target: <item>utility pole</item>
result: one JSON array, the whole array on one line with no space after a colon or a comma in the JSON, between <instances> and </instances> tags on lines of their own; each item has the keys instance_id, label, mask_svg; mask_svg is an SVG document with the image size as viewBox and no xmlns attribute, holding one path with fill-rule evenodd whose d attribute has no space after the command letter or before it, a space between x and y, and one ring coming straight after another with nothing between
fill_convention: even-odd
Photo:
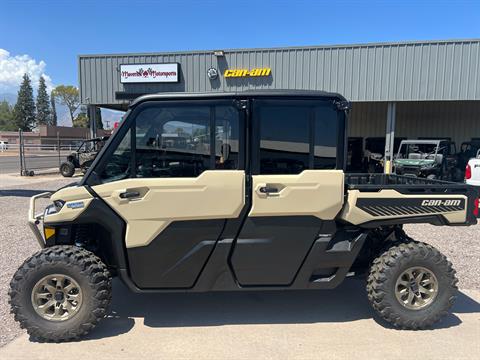
<instances>
[{"instance_id":1,"label":"utility pole","mask_svg":"<svg viewBox=\"0 0 480 360\"><path fill-rule=\"evenodd\" d=\"M385 151L384 162L384 173L388 174L392 173L394 153L395 126L396 120L396 102L389 102L387 105L386 131Z\"/></svg>"},{"instance_id":2,"label":"utility pole","mask_svg":"<svg viewBox=\"0 0 480 360\"><path fill-rule=\"evenodd\" d=\"M88 105L87 110L88 117L90 126L90 135L91 139L95 138L97 136L96 117L96 107L93 105Z\"/></svg>"}]
</instances>

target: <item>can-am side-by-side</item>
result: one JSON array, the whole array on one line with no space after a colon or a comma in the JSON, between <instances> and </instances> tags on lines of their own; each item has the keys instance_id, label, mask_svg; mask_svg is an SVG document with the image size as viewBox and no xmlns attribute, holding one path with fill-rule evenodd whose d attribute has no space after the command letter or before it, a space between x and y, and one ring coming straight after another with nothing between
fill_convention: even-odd
<instances>
[{"instance_id":1,"label":"can-am side-by-side","mask_svg":"<svg viewBox=\"0 0 480 360\"><path fill-rule=\"evenodd\" d=\"M404 223L422 223L443 226L473 225L477 223L479 193L469 185L398 175L344 173L346 158L346 129L349 104L341 95L321 92L270 91L234 93L146 95L134 101L121 125L103 148L80 182L51 193L40 194L30 199L29 224L42 249L24 262L13 277L9 293L11 308L16 320L33 336L43 340L60 341L78 338L88 333L107 314L111 296L111 277L118 277L134 292L184 292L307 289L332 289L349 277L366 276L366 291L373 308L386 320L398 328L421 329L429 327L445 315L456 297L457 281L451 263L434 247L412 239L401 229ZM36 201L47 197L52 202L42 213L35 212Z\"/></svg>"}]
</instances>

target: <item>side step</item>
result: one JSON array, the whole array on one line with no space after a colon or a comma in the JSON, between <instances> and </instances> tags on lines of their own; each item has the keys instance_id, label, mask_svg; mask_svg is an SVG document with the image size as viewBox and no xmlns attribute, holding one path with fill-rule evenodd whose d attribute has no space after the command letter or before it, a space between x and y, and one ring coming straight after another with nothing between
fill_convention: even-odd
<instances>
[{"instance_id":1,"label":"side step","mask_svg":"<svg viewBox=\"0 0 480 360\"><path fill-rule=\"evenodd\" d=\"M335 288L342 282L349 273L351 267L363 245L368 234L363 232L358 235L358 230L354 235L349 232L339 232L332 237L331 235L320 236L315 242L301 269L292 287L298 288L327 289Z\"/></svg>"}]
</instances>

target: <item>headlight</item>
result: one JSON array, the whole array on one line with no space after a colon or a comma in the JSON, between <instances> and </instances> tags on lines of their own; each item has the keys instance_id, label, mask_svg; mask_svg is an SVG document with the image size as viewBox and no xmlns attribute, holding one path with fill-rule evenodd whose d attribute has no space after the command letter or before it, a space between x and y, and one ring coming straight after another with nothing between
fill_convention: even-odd
<instances>
[{"instance_id":1,"label":"headlight","mask_svg":"<svg viewBox=\"0 0 480 360\"><path fill-rule=\"evenodd\" d=\"M52 204L46 207L45 210L44 214L45 216L57 213L61 210L65 203L63 200L55 200Z\"/></svg>"},{"instance_id":2,"label":"headlight","mask_svg":"<svg viewBox=\"0 0 480 360\"><path fill-rule=\"evenodd\" d=\"M44 213L44 217L48 216L49 215L57 213L58 211L55 206L55 205L52 204L52 205L47 206L45 209Z\"/></svg>"},{"instance_id":3,"label":"headlight","mask_svg":"<svg viewBox=\"0 0 480 360\"><path fill-rule=\"evenodd\" d=\"M53 203L57 212L61 210L65 203L65 201L61 200L57 200L53 201Z\"/></svg>"}]
</instances>

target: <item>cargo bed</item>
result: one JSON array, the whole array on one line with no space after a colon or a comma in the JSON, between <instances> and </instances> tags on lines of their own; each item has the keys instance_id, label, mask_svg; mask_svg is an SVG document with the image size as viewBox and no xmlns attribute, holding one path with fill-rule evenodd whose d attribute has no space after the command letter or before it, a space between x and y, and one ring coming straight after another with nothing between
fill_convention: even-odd
<instances>
[{"instance_id":1,"label":"cargo bed","mask_svg":"<svg viewBox=\"0 0 480 360\"><path fill-rule=\"evenodd\" d=\"M346 194L346 204L341 214L341 219L355 225L373 227L398 223L428 223L436 225L469 225L476 224L478 213L478 200L479 194L477 189L466 184L391 174L345 174Z\"/></svg>"},{"instance_id":2,"label":"cargo bed","mask_svg":"<svg viewBox=\"0 0 480 360\"><path fill-rule=\"evenodd\" d=\"M425 187L425 185L432 186L438 188L442 187L445 188L465 188L465 184L451 182L440 180L409 176L391 174L375 173L377 174L359 173L347 173L345 176L345 183L351 188L358 188L366 186L379 187L385 188L385 186L397 186L406 185L409 187L413 186L417 188L420 187Z\"/></svg>"}]
</instances>

